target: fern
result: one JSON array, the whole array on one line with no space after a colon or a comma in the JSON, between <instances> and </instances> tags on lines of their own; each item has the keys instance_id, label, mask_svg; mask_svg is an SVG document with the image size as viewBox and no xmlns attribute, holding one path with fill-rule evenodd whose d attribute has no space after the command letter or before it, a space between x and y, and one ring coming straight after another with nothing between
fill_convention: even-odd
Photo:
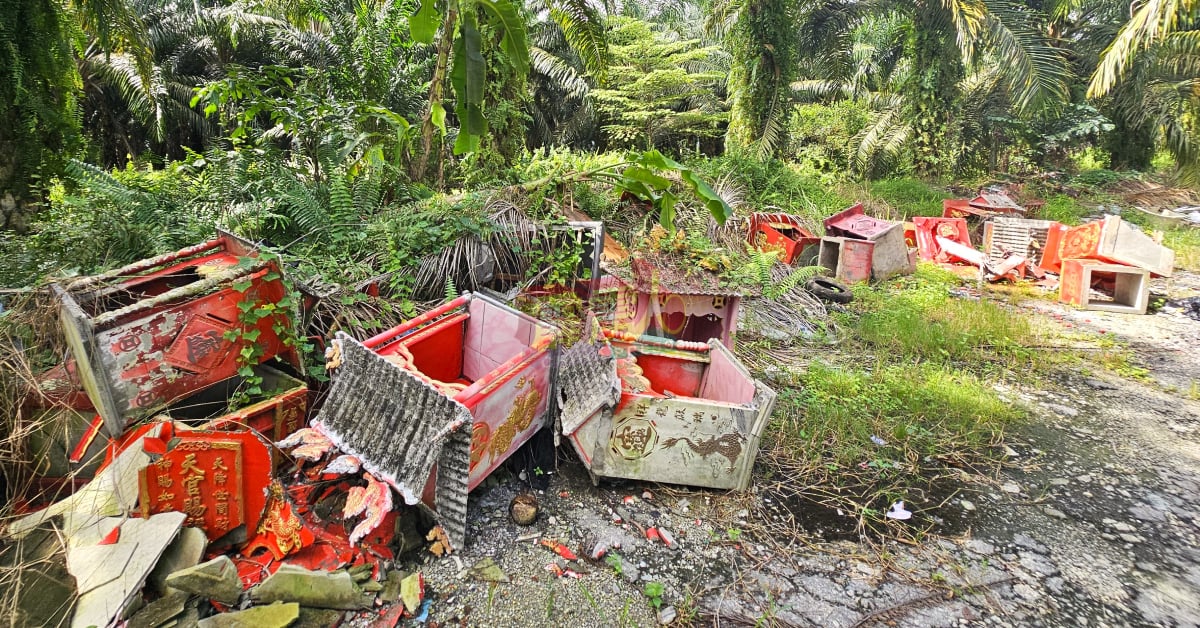
<instances>
[{"instance_id":1,"label":"fern","mask_svg":"<svg viewBox=\"0 0 1200 628\"><path fill-rule=\"evenodd\" d=\"M334 173L329 183L329 213L332 224L330 230L334 239L342 239L350 230L350 225L357 221L356 208L347 181L347 175L340 173Z\"/></svg>"},{"instance_id":2,"label":"fern","mask_svg":"<svg viewBox=\"0 0 1200 628\"><path fill-rule=\"evenodd\" d=\"M782 280L774 284L767 292L768 297L774 299L790 292L819 274L825 269L819 266L807 266L794 269Z\"/></svg>"},{"instance_id":3,"label":"fern","mask_svg":"<svg viewBox=\"0 0 1200 628\"><path fill-rule=\"evenodd\" d=\"M458 291L451 276L447 275L444 282L444 295L447 300L451 300L459 296Z\"/></svg>"}]
</instances>

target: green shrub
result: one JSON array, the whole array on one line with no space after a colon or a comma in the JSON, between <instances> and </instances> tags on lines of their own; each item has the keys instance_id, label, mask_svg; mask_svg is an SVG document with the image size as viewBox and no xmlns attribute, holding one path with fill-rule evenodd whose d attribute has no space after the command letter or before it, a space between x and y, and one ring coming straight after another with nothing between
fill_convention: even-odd
<instances>
[{"instance_id":1,"label":"green shrub","mask_svg":"<svg viewBox=\"0 0 1200 628\"><path fill-rule=\"evenodd\" d=\"M843 100L830 104L802 104L795 109L789 124L790 144L788 151L791 159L803 169L821 173L843 174L850 169L849 154L851 141L865 126L868 120L869 111L861 101Z\"/></svg>"}]
</instances>

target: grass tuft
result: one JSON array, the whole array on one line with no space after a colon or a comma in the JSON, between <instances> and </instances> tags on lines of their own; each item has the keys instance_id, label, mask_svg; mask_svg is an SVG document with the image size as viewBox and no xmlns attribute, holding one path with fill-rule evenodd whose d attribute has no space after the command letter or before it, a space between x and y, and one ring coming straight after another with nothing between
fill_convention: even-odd
<instances>
[{"instance_id":1,"label":"grass tuft","mask_svg":"<svg viewBox=\"0 0 1200 628\"><path fill-rule=\"evenodd\" d=\"M1075 199L1065 195L1053 195L1046 200L1045 204L1037 214L1040 219L1057 221L1071 226L1080 224L1084 217L1094 212L1094 209L1087 207Z\"/></svg>"},{"instance_id":2,"label":"grass tuft","mask_svg":"<svg viewBox=\"0 0 1200 628\"><path fill-rule=\"evenodd\" d=\"M915 178L896 178L875 181L870 184L870 194L887 202L905 219L915 216L941 216L943 211L942 200L952 197L946 191Z\"/></svg>"},{"instance_id":3,"label":"grass tuft","mask_svg":"<svg viewBox=\"0 0 1200 628\"><path fill-rule=\"evenodd\" d=\"M1030 320L1024 315L992 301L952 296L950 290L960 285L958 277L935 266L922 264L914 275L890 282L885 289L862 289L856 293L856 302L862 313L853 324L853 336L895 361L904 362L952 362L961 367L989 370L996 364L1013 368L1032 365L1034 355L1027 348L1034 336Z\"/></svg>"}]
</instances>

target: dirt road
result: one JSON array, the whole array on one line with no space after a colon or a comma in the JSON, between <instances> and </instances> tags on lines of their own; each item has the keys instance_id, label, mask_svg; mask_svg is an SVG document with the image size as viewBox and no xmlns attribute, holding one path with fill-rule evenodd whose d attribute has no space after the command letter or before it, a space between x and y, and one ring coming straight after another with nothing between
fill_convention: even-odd
<instances>
[{"instance_id":1,"label":"dirt road","mask_svg":"<svg viewBox=\"0 0 1200 628\"><path fill-rule=\"evenodd\" d=\"M473 493L467 546L456 558L432 560L421 566L435 595L430 619L442 625L510 626L564 624L584 626L652 625L660 620L693 621L699 625L860 626L1014 625L1019 626L1200 625L1200 400L1200 323L1180 315L1124 316L1075 311L1042 302L1028 306L1040 316L1057 315L1093 339L1114 338L1127 343L1150 375L1140 382L1089 366L1071 370L1037 388L1001 388L1002 395L1028 408L1033 418L1008 436L1009 463L998 477L965 483L941 510L943 525L920 546L822 540L815 532L785 552L767 540L743 536L736 522L788 516L762 491L739 495L660 488L633 483L592 486L581 466L565 459L540 496L543 514L532 528L517 527L507 518L507 504L525 484L515 477ZM557 539L576 549L610 545L609 560L564 562L536 540ZM491 585L470 574L469 567L490 556L510 581ZM664 527L677 541L675 548L645 538L641 528ZM1175 292L1200 289L1200 277L1185 273L1166 287ZM546 567L557 561L581 576L556 577Z\"/></svg>"}]
</instances>

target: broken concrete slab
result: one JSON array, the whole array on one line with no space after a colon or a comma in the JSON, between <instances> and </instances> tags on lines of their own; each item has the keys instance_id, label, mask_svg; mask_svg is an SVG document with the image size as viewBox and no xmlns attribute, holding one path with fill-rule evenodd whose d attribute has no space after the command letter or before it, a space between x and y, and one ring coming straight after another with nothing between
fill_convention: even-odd
<instances>
[{"instance_id":1,"label":"broken concrete slab","mask_svg":"<svg viewBox=\"0 0 1200 628\"><path fill-rule=\"evenodd\" d=\"M120 531L115 544L69 546L67 552L67 568L76 579L79 595L72 623L74 627L104 626L123 618L135 596L140 592L148 576L165 550L176 537L186 516L182 513L166 513L146 519L104 519L99 526L110 531L119 525Z\"/></svg>"},{"instance_id":2,"label":"broken concrete slab","mask_svg":"<svg viewBox=\"0 0 1200 628\"><path fill-rule=\"evenodd\" d=\"M405 578L401 583L401 598L408 613L412 615L416 615L424 598L424 581L421 572L416 572Z\"/></svg>"},{"instance_id":3,"label":"broken concrete slab","mask_svg":"<svg viewBox=\"0 0 1200 628\"><path fill-rule=\"evenodd\" d=\"M158 628L184 613L190 594L176 589L172 590L162 597L152 602L133 614L127 628Z\"/></svg>"},{"instance_id":4,"label":"broken concrete slab","mask_svg":"<svg viewBox=\"0 0 1200 628\"><path fill-rule=\"evenodd\" d=\"M242 592L242 586L236 566L228 556L222 555L209 561L170 574L165 581L166 586L215 600L223 604L232 605L237 604Z\"/></svg>"},{"instance_id":5,"label":"broken concrete slab","mask_svg":"<svg viewBox=\"0 0 1200 628\"><path fill-rule=\"evenodd\" d=\"M173 573L199 564L209 541L203 530L198 528L184 527L175 541L168 547L151 573L148 579L148 584L157 592L161 594L167 594L166 578Z\"/></svg>"},{"instance_id":6,"label":"broken concrete slab","mask_svg":"<svg viewBox=\"0 0 1200 628\"><path fill-rule=\"evenodd\" d=\"M251 598L258 602L266 603L277 602L296 602L308 607L350 610L362 608L363 592L355 584L349 572L342 570L331 572L309 570L293 565L283 564L277 572L269 577L251 591Z\"/></svg>"},{"instance_id":7,"label":"broken concrete slab","mask_svg":"<svg viewBox=\"0 0 1200 628\"><path fill-rule=\"evenodd\" d=\"M0 576L8 585L2 612L9 617L5 622L15 626L65 626L69 624L76 594L76 581L66 569L66 551L65 542L57 531L47 524L12 542L0 546Z\"/></svg>"},{"instance_id":8,"label":"broken concrete slab","mask_svg":"<svg viewBox=\"0 0 1200 628\"><path fill-rule=\"evenodd\" d=\"M293 628L330 628L339 624L341 621L345 612L337 609L322 609L301 607L298 621L293 626Z\"/></svg>"},{"instance_id":9,"label":"broken concrete slab","mask_svg":"<svg viewBox=\"0 0 1200 628\"><path fill-rule=\"evenodd\" d=\"M378 597L385 604L392 603L400 599L402 581L409 575L405 572L393 570L388 572L383 588Z\"/></svg>"},{"instance_id":10,"label":"broken concrete slab","mask_svg":"<svg viewBox=\"0 0 1200 628\"><path fill-rule=\"evenodd\" d=\"M150 456L144 451L143 443L146 438L158 438L163 430L169 428L170 423L158 423L128 446L107 466L98 472L92 481L70 496L46 508L11 522L7 529L7 535L19 537L53 517L62 516L64 520L64 532L72 545L77 544L90 545L99 540L99 536L92 538L77 534L83 529L97 524L102 518L122 515L134 511L139 497L138 486L139 472L151 462Z\"/></svg>"},{"instance_id":11,"label":"broken concrete slab","mask_svg":"<svg viewBox=\"0 0 1200 628\"><path fill-rule=\"evenodd\" d=\"M265 606L253 607L242 611L218 614L199 621L199 628L284 628L290 625L298 619L300 614L300 605L295 603L278 603Z\"/></svg>"},{"instance_id":12,"label":"broken concrete slab","mask_svg":"<svg viewBox=\"0 0 1200 628\"><path fill-rule=\"evenodd\" d=\"M1091 259L1145 269L1155 276L1168 277L1172 275L1175 256L1174 251L1162 245L1153 238L1116 216L1107 216L1102 220L1070 228L1063 237L1060 253L1062 259Z\"/></svg>"}]
</instances>

